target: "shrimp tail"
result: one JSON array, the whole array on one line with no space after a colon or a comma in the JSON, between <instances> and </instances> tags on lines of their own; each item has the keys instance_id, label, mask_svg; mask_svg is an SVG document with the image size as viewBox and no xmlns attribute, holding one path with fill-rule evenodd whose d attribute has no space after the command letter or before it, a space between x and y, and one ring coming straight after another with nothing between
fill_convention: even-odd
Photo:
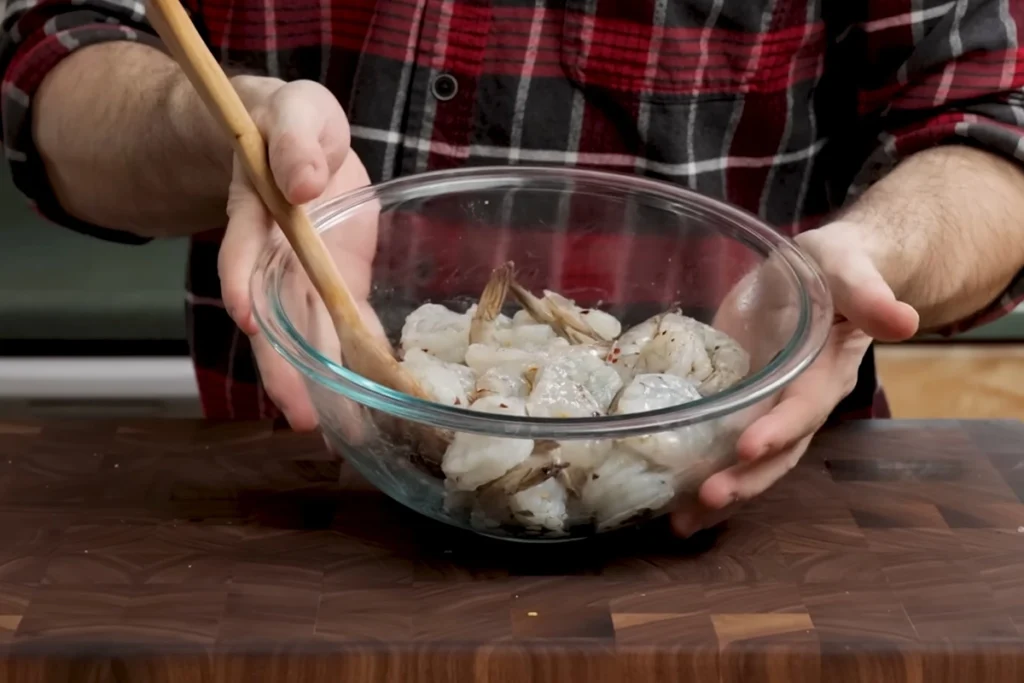
<instances>
[{"instance_id":1,"label":"shrimp tail","mask_svg":"<svg viewBox=\"0 0 1024 683\"><path fill-rule=\"evenodd\" d=\"M560 295L547 291L543 299L537 297L513 279L510 285L510 292L518 302L537 322L549 325L557 334L573 344L587 344L606 343L610 341L603 338L589 325L574 314L572 303Z\"/></svg>"},{"instance_id":2,"label":"shrimp tail","mask_svg":"<svg viewBox=\"0 0 1024 683\"><path fill-rule=\"evenodd\" d=\"M487 343L492 335L495 321L500 313L508 295L514 267L513 263L509 261L493 271L491 276L481 295L479 302L470 325L469 336L469 343Z\"/></svg>"},{"instance_id":3,"label":"shrimp tail","mask_svg":"<svg viewBox=\"0 0 1024 683\"><path fill-rule=\"evenodd\" d=\"M524 461L497 479L481 487L481 493L485 494L489 491L501 492L505 495L510 496L534 487L556 476L569 465L560 458L558 453L559 443L545 440L536 443L532 454Z\"/></svg>"}]
</instances>

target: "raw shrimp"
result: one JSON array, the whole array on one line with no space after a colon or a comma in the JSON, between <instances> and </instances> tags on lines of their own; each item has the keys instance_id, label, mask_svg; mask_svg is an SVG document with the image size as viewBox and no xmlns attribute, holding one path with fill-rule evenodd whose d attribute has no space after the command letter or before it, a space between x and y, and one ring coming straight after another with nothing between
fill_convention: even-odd
<instances>
[{"instance_id":1,"label":"raw shrimp","mask_svg":"<svg viewBox=\"0 0 1024 683\"><path fill-rule=\"evenodd\" d=\"M577 418L646 412L684 404L733 385L749 372L749 355L728 335L671 309L624 331L614 316L596 309L584 309L565 296L546 289L540 299L516 283L510 262L494 271L478 302L462 315L437 304L424 304L409 316L402 331L403 364L437 402L479 411L520 417ZM608 530L663 511L682 490L714 472L731 453L732 438L722 438L720 421L616 439L574 439L555 441L456 433L444 453L438 474L444 481L444 510L483 530L517 527L531 534L563 536L579 524ZM523 307L511 317L500 313L509 292Z\"/></svg>"},{"instance_id":2,"label":"raw shrimp","mask_svg":"<svg viewBox=\"0 0 1024 683\"><path fill-rule=\"evenodd\" d=\"M570 495L578 497L583 487L593 472L611 452L614 442L610 439L591 439L587 440L566 440L558 443L558 451L553 453L553 457L563 464L564 468L556 474L556 478L563 484Z\"/></svg>"},{"instance_id":3,"label":"raw shrimp","mask_svg":"<svg viewBox=\"0 0 1024 683\"><path fill-rule=\"evenodd\" d=\"M713 370L710 359L705 348L703 336L692 320L674 312L663 316L652 339L642 347L634 371L641 374L656 373L666 373L689 380L698 384L710 376Z\"/></svg>"},{"instance_id":4,"label":"raw shrimp","mask_svg":"<svg viewBox=\"0 0 1024 683\"><path fill-rule=\"evenodd\" d=\"M403 356L411 349L419 349L447 362L463 363L469 343L469 331L472 313L457 313L440 304L426 303L415 310L406 318L401 334L400 346Z\"/></svg>"},{"instance_id":5,"label":"raw shrimp","mask_svg":"<svg viewBox=\"0 0 1024 683\"><path fill-rule=\"evenodd\" d=\"M728 335L706 324L675 312L671 312L660 316L653 337L642 345L632 370L636 373L668 373L694 382L702 395L709 395L725 389L739 381L749 372L750 356Z\"/></svg>"},{"instance_id":6,"label":"raw shrimp","mask_svg":"<svg viewBox=\"0 0 1024 683\"><path fill-rule=\"evenodd\" d=\"M566 468L568 464L561 460L558 442L544 440L535 443L531 455L500 477L480 487L481 493L489 493L493 491L498 491L506 496L513 495L533 487L557 475Z\"/></svg>"},{"instance_id":7,"label":"raw shrimp","mask_svg":"<svg viewBox=\"0 0 1024 683\"><path fill-rule=\"evenodd\" d=\"M543 360L545 356L543 352L535 351L527 351L519 349L495 347L479 344L473 344L468 347L464 355L466 365L479 377L492 368L505 366L517 363L538 363Z\"/></svg>"},{"instance_id":8,"label":"raw shrimp","mask_svg":"<svg viewBox=\"0 0 1024 683\"><path fill-rule=\"evenodd\" d=\"M612 365L624 381L629 381L633 375L642 350L654 337L657 333L662 318L668 314L663 313L646 320L629 329L615 341L606 357L606 361Z\"/></svg>"},{"instance_id":9,"label":"raw shrimp","mask_svg":"<svg viewBox=\"0 0 1024 683\"><path fill-rule=\"evenodd\" d=\"M647 515L652 515L664 509L673 500L675 493L670 472L658 469L652 469L643 457L624 451L614 451L594 471L580 493L583 507L591 513L599 531L611 529Z\"/></svg>"},{"instance_id":10,"label":"raw shrimp","mask_svg":"<svg viewBox=\"0 0 1024 683\"><path fill-rule=\"evenodd\" d=\"M464 365L444 361L418 348L412 348L407 351L401 363L420 384L433 400L439 403L458 406L468 406L470 402L468 396L474 390L475 380L473 371Z\"/></svg>"},{"instance_id":11,"label":"raw shrimp","mask_svg":"<svg viewBox=\"0 0 1024 683\"><path fill-rule=\"evenodd\" d=\"M442 461L442 470L457 490L474 490L499 478L529 458L534 449L534 440L490 436L465 432L457 432ZM521 400L496 396L486 396L470 405L471 410L513 416L526 416L525 406Z\"/></svg>"},{"instance_id":12,"label":"raw shrimp","mask_svg":"<svg viewBox=\"0 0 1024 683\"><path fill-rule=\"evenodd\" d=\"M541 300L513 280L510 284L510 292L535 321L549 325L560 335L572 343L610 342L616 336L605 337L602 333L615 329L611 322L615 320L612 316L601 317L594 314L594 320L602 331L592 327L589 321L580 315L580 311L571 300L545 289L545 297Z\"/></svg>"},{"instance_id":13,"label":"raw shrimp","mask_svg":"<svg viewBox=\"0 0 1024 683\"><path fill-rule=\"evenodd\" d=\"M500 347L520 349L530 351L542 350L550 347L555 340L560 338L551 326L544 324L525 324L496 330L493 336L494 340Z\"/></svg>"},{"instance_id":14,"label":"raw shrimp","mask_svg":"<svg viewBox=\"0 0 1024 683\"><path fill-rule=\"evenodd\" d=\"M623 380L617 371L604 362L605 349L598 345L577 345L564 348L548 349L546 364L559 366L571 380L581 385L594 399L602 413L606 413L613 399L623 386Z\"/></svg>"},{"instance_id":15,"label":"raw shrimp","mask_svg":"<svg viewBox=\"0 0 1024 683\"><path fill-rule=\"evenodd\" d=\"M663 469L674 474L685 471L693 462L701 460L712 447L716 436L714 423L703 422L671 430L651 433L622 439L617 442L616 449L641 456L654 467ZM614 414L625 414L651 411L684 404L702 398L694 383L676 376L665 374L642 374L637 376L622 391L613 410Z\"/></svg>"},{"instance_id":16,"label":"raw shrimp","mask_svg":"<svg viewBox=\"0 0 1024 683\"><path fill-rule=\"evenodd\" d=\"M532 325L541 324L525 309L520 309L512 317L511 322L513 327L518 327L528 325Z\"/></svg>"},{"instance_id":17,"label":"raw shrimp","mask_svg":"<svg viewBox=\"0 0 1024 683\"><path fill-rule=\"evenodd\" d=\"M478 304L471 319L468 335L468 344L492 344L498 327L498 319L507 296L512 275L512 263L507 263L494 270L482 293ZM511 320L506 323L511 327Z\"/></svg>"},{"instance_id":18,"label":"raw shrimp","mask_svg":"<svg viewBox=\"0 0 1024 683\"><path fill-rule=\"evenodd\" d=\"M568 495L566 489L557 479L548 479L539 484L512 495L509 499L509 506L512 518L520 525L528 529L540 531L562 532L566 526Z\"/></svg>"},{"instance_id":19,"label":"raw shrimp","mask_svg":"<svg viewBox=\"0 0 1024 683\"><path fill-rule=\"evenodd\" d=\"M698 323L713 369L710 375L702 381L698 388L702 395L707 396L721 391L735 384L744 378L750 370L750 355L733 339L729 335L703 323Z\"/></svg>"},{"instance_id":20,"label":"raw shrimp","mask_svg":"<svg viewBox=\"0 0 1024 683\"><path fill-rule=\"evenodd\" d=\"M472 396L473 400L489 395L493 395L525 399L529 396L532 386L526 376L528 372L537 368L537 363L532 360L525 360L521 361L512 361L490 367L477 378Z\"/></svg>"},{"instance_id":21,"label":"raw shrimp","mask_svg":"<svg viewBox=\"0 0 1024 683\"><path fill-rule=\"evenodd\" d=\"M591 339L608 342L613 341L621 334L621 323L613 316L601 310L592 308L581 308L574 301L555 292L545 289L543 300L554 317L567 327L573 329Z\"/></svg>"},{"instance_id":22,"label":"raw shrimp","mask_svg":"<svg viewBox=\"0 0 1024 683\"><path fill-rule=\"evenodd\" d=\"M592 417L601 415L603 411L595 398L584 386L573 379L568 364L555 362L541 366L531 379L533 388L526 402L526 409L529 416L545 418L569 418Z\"/></svg>"}]
</instances>

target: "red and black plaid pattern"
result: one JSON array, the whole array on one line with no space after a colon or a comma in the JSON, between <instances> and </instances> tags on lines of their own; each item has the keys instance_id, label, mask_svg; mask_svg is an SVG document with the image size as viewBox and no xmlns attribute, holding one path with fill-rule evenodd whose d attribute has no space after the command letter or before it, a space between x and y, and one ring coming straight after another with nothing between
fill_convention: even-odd
<instances>
[{"instance_id":1,"label":"red and black plaid pattern","mask_svg":"<svg viewBox=\"0 0 1024 683\"><path fill-rule=\"evenodd\" d=\"M1024 159L1024 56L1018 44L1024 28L1024 4L1016 0L324 0L186 0L194 21L222 63L289 80L301 78L319 80L337 95L352 122L353 144L374 181L435 169L484 164L546 164L597 168L660 178L743 207L789 234L811 228L914 151L951 141L976 145L1010 158ZM84 232L129 242L131 238L72 220L55 203L31 139L32 94L52 67L76 48L112 39L157 42L138 0L9 0L0 50L4 147L18 187L47 218ZM187 278L190 339L205 408L209 416L242 418L276 414L261 388L247 342L223 311L216 269L219 233L193 237ZM885 409L869 354L857 389L836 414L843 416L884 415ZM1024 278L1018 278L996 303L948 331L962 330L1006 313L1024 296ZM420 248L444 251L451 243L429 238ZM578 242L561 248L593 249Z\"/></svg>"}]
</instances>

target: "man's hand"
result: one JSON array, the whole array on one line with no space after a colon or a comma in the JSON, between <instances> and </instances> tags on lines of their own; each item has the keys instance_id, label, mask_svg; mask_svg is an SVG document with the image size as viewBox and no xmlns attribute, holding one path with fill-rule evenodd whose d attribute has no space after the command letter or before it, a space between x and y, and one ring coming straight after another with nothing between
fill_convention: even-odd
<instances>
[{"instance_id":1,"label":"man's hand","mask_svg":"<svg viewBox=\"0 0 1024 683\"><path fill-rule=\"evenodd\" d=\"M738 463L710 477L701 487L695 505L675 510L672 520L676 532L686 537L729 516L736 507L764 491L795 466L806 450L811 438L824 423L836 405L854 389L861 361L872 340L901 341L912 337L918 329L919 319L914 307L898 301L870 255L877 252L871 242L871 231L852 223L835 223L799 236L795 241L823 270L832 293L836 317L827 342L816 362L782 392L773 408L753 422L741 435L737 443ZM772 315L785 315L780 310Z\"/></svg>"},{"instance_id":2,"label":"man's hand","mask_svg":"<svg viewBox=\"0 0 1024 683\"><path fill-rule=\"evenodd\" d=\"M269 163L278 186L292 204L304 204L332 197L369 184L368 174L358 158L350 149L349 124L337 100L326 88L312 81L283 82L273 78L235 77L234 84L267 142ZM249 286L254 265L275 228L271 218L236 157L227 203L228 223L220 251L218 265L222 295L228 313L249 338L266 392L286 417L294 430L315 429L318 420L300 376L261 335L253 317ZM364 302L369 292L371 265L376 246L376 222L360 221L345 231L344 241L327 238L328 247L356 300ZM328 319L311 289L306 310L288 310L302 334L323 352L337 360L338 341ZM304 298L291 291L290 302L301 302Z\"/></svg>"}]
</instances>

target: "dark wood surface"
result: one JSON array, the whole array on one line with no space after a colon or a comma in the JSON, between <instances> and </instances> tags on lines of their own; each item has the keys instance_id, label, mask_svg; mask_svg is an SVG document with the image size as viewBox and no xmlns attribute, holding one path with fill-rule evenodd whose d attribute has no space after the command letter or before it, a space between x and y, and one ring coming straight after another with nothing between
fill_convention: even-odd
<instances>
[{"instance_id":1,"label":"dark wood surface","mask_svg":"<svg viewBox=\"0 0 1024 683\"><path fill-rule=\"evenodd\" d=\"M541 548L483 540L428 522L373 491L326 451L320 438L257 425L169 422L0 424L0 673L4 682L136 681L261 683L265 681L473 681L504 682L707 681L992 683L1024 681L1024 426L1015 422L882 422L827 429L798 469L725 526L684 543L671 537L663 523L601 539Z\"/></svg>"}]
</instances>

